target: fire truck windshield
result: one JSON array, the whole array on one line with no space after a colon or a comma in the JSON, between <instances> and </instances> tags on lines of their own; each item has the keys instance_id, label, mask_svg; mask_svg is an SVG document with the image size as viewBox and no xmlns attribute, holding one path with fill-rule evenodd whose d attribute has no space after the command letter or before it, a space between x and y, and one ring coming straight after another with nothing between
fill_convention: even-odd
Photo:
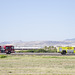
<instances>
[{"instance_id":1,"label":"fire truck windshield","mask_svg":"<svg viewBox=\"0 0 75 75\"><path fill-rule=\"evenodd\" d=\"M14 49L14 47L12 46L7 46L6 49Z\"/></svg>"},{"instance_id":2,"label":"fire truck windshield","mask_svg":"<svg viewBox=\"0 0 75 75\"><path fill-rule=\"evenodd\" d=\"M10 49L10 47L6 47L6 49Z\"/></svg>"}]
</instances>

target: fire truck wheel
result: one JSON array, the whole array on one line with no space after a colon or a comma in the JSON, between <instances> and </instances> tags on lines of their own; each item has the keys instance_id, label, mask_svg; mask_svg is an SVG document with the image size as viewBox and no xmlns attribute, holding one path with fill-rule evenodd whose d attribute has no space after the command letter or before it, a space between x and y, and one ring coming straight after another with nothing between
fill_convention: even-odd
<instances>
[{"instance_id":1,"label":"fire truck wheel","mask_svg":"<svg viewBox=\"0 0 75 75\"><path fill-rule=\"evenodd\" d=\"M11 54L11 51L9 51L5 54Z\"/></svg>"},{"instance_id":2,"label":"fire truck wheel","mask_svg":"<svg viewBox=\"0 0 75 75\"><path fill-rule=\"evenodd\" d=\"M66 51L64 49L61 54L64 55L66 55Z\"/></svg>"}]
</instances>

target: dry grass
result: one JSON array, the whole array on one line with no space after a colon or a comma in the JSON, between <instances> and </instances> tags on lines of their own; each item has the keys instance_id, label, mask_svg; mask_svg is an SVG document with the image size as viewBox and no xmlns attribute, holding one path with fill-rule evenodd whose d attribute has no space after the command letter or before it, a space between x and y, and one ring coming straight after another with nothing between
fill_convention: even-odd
<instances>
[{"instance_id":1,"label":"dry grass","mask_svg":"<svg viewBox=\"0 0 75 75\"><path fill-rule=\"evenodd\" d=\"M19 55L20 56L17 55L13 56L15 55L11 56L13 55L8 55L7 58L0 58L0 75L75 75L75 56L36 56L34 55L35 56Z\"/></svg>"}]
</instances>

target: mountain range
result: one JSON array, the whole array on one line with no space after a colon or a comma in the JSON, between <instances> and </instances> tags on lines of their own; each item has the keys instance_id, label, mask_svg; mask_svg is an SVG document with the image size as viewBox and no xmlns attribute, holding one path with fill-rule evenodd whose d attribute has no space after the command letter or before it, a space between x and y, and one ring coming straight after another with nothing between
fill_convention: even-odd
<instances>
[{"instance_id":1,"label":"mountain range","mask_svg":"<svg viewBox=\"0 0 75 75\"><path fill-rule=\"evenodd\" d=\"M13 45L16 47L38 47L51 46L75 46L75 38L71 39L67 39L63 41L35 41L25 42L20 40L14 41L8 41L0 42L0 45L12 44Z\"/></svg>"}]
</instances>

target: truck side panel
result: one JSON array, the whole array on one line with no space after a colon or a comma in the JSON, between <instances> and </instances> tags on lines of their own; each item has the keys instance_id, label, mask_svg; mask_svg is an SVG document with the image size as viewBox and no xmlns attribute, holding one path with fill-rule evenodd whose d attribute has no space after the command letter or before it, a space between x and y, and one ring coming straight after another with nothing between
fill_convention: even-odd
<instances>
[{"instance_id":1,"label":"truck side panel","mask_svg":"<svg viewBox=\"0 0 75 75\"><path fill-rule=\"evenodd\" d=\"M60 53L64 51L62 50L65 50L67 54L68 53L75 53L75 47L58 47L57 53L58 51Z\"/></svg>"}]
</instances>

